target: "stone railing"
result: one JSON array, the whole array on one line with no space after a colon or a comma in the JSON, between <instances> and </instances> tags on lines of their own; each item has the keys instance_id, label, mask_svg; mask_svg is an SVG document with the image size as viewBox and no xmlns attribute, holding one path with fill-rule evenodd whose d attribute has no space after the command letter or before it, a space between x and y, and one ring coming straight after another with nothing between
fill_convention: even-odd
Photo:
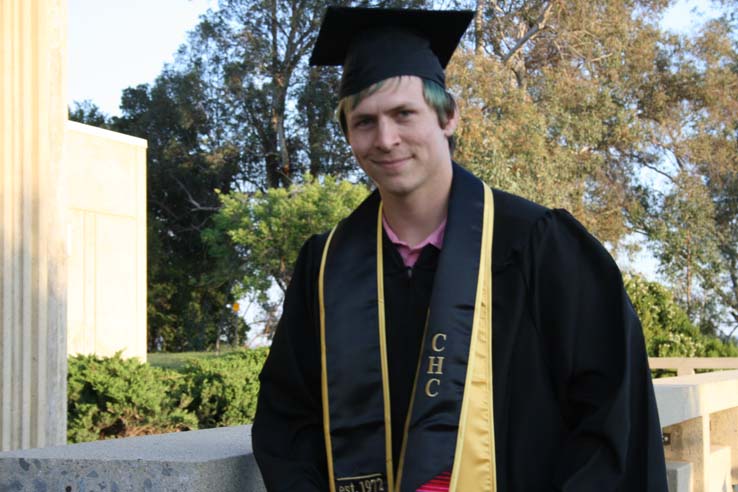
<instances>
[{"instance_id":1,"label":"stone railing","mask_svg":"<svg viewBox=\"0 0 738 492\"><path fill-rule=\"evenodd\" d=\"M732 484L738 484L738 369L659 379L654 381L654 385L660 420L664 436L664 447L669 477L669 492L730 492L737 489ZM696 368L707 368L699 363ZM663 368L676 368L672 364Z\"/></svg>"},{"instance_id":2,"label":"stone railing","mask_svg":"<svg viewBox=\"0 0 738 492\"><path fill-rule=\"evenodd\" d=\"M677 376L683 376L695 374L695 369L738 369L738 358L722 358L700 357L667 357L663 358L649 358L649 365L651 369L671 369L677 371Z\"/></svg>"},{"instance_id":3,"label":"stone railing","mask_svg":"<svg viewBox=\"0 0 738 492\"><path fill-rule=\"evenodd\" d=\"M73 492L104 490L111 492L137 491L190 492L216 490L220 492L264 492L264 487L251 450L250 425L152 436L147 436L12 452L0 453L0 491L27 490ZM659 414L664 433L670 492L730 492L738 481L738 370L657 379L654 384ZM696 368L714 368L733 363L713 358L711 362L651 359L651 367L676 369L692 364Z\"/></svg>"}]
</instances>

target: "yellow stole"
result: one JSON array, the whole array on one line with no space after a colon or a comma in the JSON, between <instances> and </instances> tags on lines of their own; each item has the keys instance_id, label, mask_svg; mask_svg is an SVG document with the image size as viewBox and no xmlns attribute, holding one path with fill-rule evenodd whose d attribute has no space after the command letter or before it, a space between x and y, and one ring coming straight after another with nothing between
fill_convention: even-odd
<instances>
[{"instance_id":1,"label":"yellow stole","mask_svg":"<svg viewBox=\"0 0 738 492\"><path fill-rule=\"evenodd\" d=\"M334 322L326 302L326 272L334 236L343 223L332 230L323 251L319 277L319 296L321 351L321 376L324 429L330 492L399 492L420 490L417 476L414 483L406 485L403 479L408 456L423 460L428 446L413 446L408 438L417 394L421 398L434 397L441 382L440 378L431 377L434 369L440 369L446 356L462 356L466 360L463 384L463 396L458 414L454 454L446 459L452 461L449 491L495 492L496 488L492 353L492 253L494 222L493 196L490 188L477 181L483 187L483 206L479 207L481 217L476 288L467 353L438 355L446 349L447 333L429 333L427 324L416 372L415 384L408 411L398 472L394 478L390 413L390 404L385 322L384 280L382 246L382 202L376 204L376 242L373 248L376 255L376 312L370 320L376 320L381 386L376 385L375 404L382 407L383 425L367 413L367 418L357 416L357 426L377 426L374 433L359 432L354 436L347 430L345 405L335 392L346 385L337 381L350 363L334 363L335 357L331 352L331 342L345 334L334 330L347 330L351 324ZM454 185L452 189L452 202L465 194L460 191L475 187L474 178L454 164ZM355 456L344 443L336 454L334 435L340 432L343 443L353 441L364 454ZM420 429L414 431L427 441L433 439L432 431ZM358 250L353 260L366 262L365 250ZM444 249L454 238L446 235ZM421 371L430 358L427 374ZM452 215L450 204L449 221L456 220ZM369 347L374 343L373 339L366 342ZM421 376L426 380L418 387ZM337 247L339 251L344 247L341 243ZM340 415L341 423L335 426ZM432 301L431 310L436 309ZM378 455L368 457L367 453Z\"/></svg>"}]
</instances>

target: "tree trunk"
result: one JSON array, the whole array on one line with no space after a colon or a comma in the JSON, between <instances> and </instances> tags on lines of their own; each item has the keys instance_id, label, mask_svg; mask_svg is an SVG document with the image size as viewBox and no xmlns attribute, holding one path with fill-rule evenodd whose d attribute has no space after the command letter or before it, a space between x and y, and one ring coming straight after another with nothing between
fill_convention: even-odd
<instances>
[{"instance_id":1,"label":"tree trunk","mask_svg":"<svg viewBox=\"0 0 738 492\"><path fill-rule=\"evenodd\" d=\"M479 55L483 53L484 43L483 33L484 21L485 0L477 0L476 6L475 25L475 54Z\"/></svg>"},{"instance_id":2,"label":"tree trunk","mask_svg":"<svg viewBox=\"0 0 738 492\"><path fill-rule=\"evenodd\" d=\"M270 4L271 16L271 68L273 75L273 86L271 106L271 120L272 130L276 138L274 151L279 157L279 163L273 170L275 174L275 186L289 184L291 172L289 154L285 135L284 120L287 78L284 73L285 65L279 58L279 48L278 44L279 32L277 5L277 0L272 0Z\"/></svg>"},{"instance_id":3,"label":"tree trunk","mask_svg":"<svg viewBox=\"0 0 738 492\"><path fill-rule=\"evenodd\" d=\"M281 175L279 171L280 167L280 159L276 152L276 139L272 139L270 147L265 145L266 157L265 155L266 169L266 183L268 188L279 188Z\"/></svg>"},{"instance_id":4,"label":"tree trunk","mask_svg":"<svg viewBox=\"0 0 738 492\"><path fill-rule=\"evenodd\" d=\"M319 110L316 106L313 98L309 98L306 102L306 108L308 127L308 142L310 165L310 174L316 179L321 173L322 168L321 151L320 147L324 144L318 136L320 128L318 124L319 116ZM308 87L315 87L318 82L319 78L318 70L313 66L309 72Z\"/></svg>"},{"instance_id":5,"label":"tree trunk","mask_svg":"<svg viewBox=\"0 0 738 492\"><path fill-rule=\"evenodd\" d=\"M687 232L686 239L687 252L686 263L686 301L687 311L690 315L692 314L691 303L691 278L692 274L691 265L691 236L690 232Z\"/></svg>"}]
</instances>

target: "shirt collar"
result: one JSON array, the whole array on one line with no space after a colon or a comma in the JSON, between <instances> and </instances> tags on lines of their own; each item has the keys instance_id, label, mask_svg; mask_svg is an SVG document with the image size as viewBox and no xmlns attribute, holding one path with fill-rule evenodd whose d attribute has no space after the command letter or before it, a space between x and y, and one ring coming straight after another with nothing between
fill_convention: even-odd
<instances>
[{"instance_id":1,"label":"shirt collar","mask_svg":"<svg viewBox=\"0 0 738 492\"><path fill-rule=\"evenodd\" d=\"M405 266L412 267L417 260L423 248L429 244L439 249L442 249L445 231L446 221L446 217L438 226L425 240L413 247L406 242L401 240L392 229L387 221L384 214L382 218L383 227L390 241L395 245L403 260Z\"/></svg>"}]
</instances>

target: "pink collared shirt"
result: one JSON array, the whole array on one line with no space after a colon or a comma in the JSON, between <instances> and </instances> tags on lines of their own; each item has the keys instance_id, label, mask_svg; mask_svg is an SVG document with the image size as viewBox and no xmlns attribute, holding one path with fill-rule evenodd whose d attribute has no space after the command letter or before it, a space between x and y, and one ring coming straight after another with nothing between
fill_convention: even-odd
<instances>
[{"instance_id":1,"label":"pink collared shirt","mask_svg":"<svg viewBox=\"0 0 738 492\"><path fill-rule=\"evenodd\" d=\"M382 217L383 227L389 239L396 247L401 256L406 267L412 268L419 257L422 250L426 245L431 244L440 250L443 244L446 222L445 218L441 223L424 241L413 247L399 238L389 225L385 217Z\"/></svg>"}]
</instances>

